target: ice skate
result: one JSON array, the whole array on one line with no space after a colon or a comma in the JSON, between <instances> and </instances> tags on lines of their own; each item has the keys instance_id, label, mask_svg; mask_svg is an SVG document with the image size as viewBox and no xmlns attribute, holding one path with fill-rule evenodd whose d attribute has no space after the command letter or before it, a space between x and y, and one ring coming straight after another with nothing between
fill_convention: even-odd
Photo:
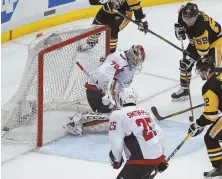
<instances>
[{"instance_id":1,"label":"ice skate","mask_svg":"<svg viewBox=\"0 0 222 179\"><path fill-rule=\"evenodd\" d=\"M71 121L66 125L63 126L63 128L73 135L77 136L81 136L83 132L83 126L82 115L83 114L79 113L71 117L70 118Z\"/></svg>"},{"instance_id":2,"label":"ice skate","mask_svg":"<svg viewBox=\"0 0 222 179\"><path fill-rule=\"evenodd\" d=\"M178 91L172 94L171 97L173 99L171 99L173 102L178 101L184 101L188 99L189 99L189 93L188 89L185 89L181 87Z\"/></svg>"},{"instance_id":3,"label":"ice skate","mask_svg":"<svg viewBox=\"0 0 222 179\"><path fill-rule=\"evenodd\" d=\"M205 179L222 179L222 166L218 167L220 168L215 168L212 170L208 172L204 172L204 175Z\"/></svg>"}]
</instances>

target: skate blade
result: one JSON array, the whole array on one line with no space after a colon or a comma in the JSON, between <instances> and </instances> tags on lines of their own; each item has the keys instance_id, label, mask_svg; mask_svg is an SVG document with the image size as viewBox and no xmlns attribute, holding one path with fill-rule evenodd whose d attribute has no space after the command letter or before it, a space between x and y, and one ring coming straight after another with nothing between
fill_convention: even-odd
<instances>
[{"instance_id":1,"label":"skate blade","mask_svg":"<svg viewBox=\"0 0 222 179\"><path fill-rule=\"evenodd\" d=\"M81 134L76 131L71 131L66 125L64 126L65 125L61 126L68 132L73 135L76 136L81 136L83 134Z\"/></svg>"},{"instance_id":2,"label":"skate blade","mask_svg":"<svg viewBox=\"0 0 222 179\"><path fill-rule=\"evenodd\" d=\"M210 177L211 176L208 177L206 176L202 179L222 179L222 176Z\"/></svg>"},{"instance_id":3,"label":"skate blade","mask_svg":"<svg viewBox=\"0 0 222 179\"><path fill-rule=\"evenodd\" d=\"M188 97L182 97L177 99L173 98L175 99L172 98L171 100L172 102L185 101L189 99L189 95Z\"/></svg>"}]
</instances>

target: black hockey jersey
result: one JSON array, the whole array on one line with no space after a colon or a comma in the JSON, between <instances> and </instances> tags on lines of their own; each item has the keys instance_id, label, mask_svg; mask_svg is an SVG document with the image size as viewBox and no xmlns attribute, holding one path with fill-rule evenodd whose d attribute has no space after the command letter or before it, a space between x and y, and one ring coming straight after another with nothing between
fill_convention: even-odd
<instances>
[{"instance_id":1,"label":"black hockey jersey","mask_svg":"<svg viewBox=\"0 0 222 179\"><path fill-rule=\"evenodd\" d=\"M196 21L195 24L189 27L186 24L183 20L182 17L182 11L180 10L178 19L178 23L184 26L186 30L186 33L192 45L193 44L194 45L197 51L200 56L204 56L208 54L209 49L219 46L221 43L222 45L222 33L220 24L215 21L210 17L208 15L201 11L200 12Z\"/></svg>"},{"instance_id":2,"label":"black hockey jersey","mask_svg":"<svg viewBox=\"0 0 222 179\"><path fill-rule=\"evenodd\" d=\"M134 11L135 18L138 19L142 19L144 16L142 9L141 1L139 0L117 0L115 1L119 1L119 2L115 4L114 2L113 4L115 9L116 9L122 13L126 15L130 16L132 15L132 11ZM90 4L93 5L102 5L97 1L99 0L89 0ZM113 12L105 10L103 11L107 11L105 12L112 14L116 14L116 13L112 11Z\"/></svg>"},{"instance_id":3,"label":"black hockey jersey","mask_svg":"<svg viewBox=\"0 0 222 179\"><path fill-rule=\"evenodd\" d=\"M209 125L210 124L215 122L221 114L222 110L222 69L217 69L207 81L204 85L202 89L202 94L205 104L204 111L200 118L197 120L197 124L201 126Z\"/></svg>"}]
</instances>

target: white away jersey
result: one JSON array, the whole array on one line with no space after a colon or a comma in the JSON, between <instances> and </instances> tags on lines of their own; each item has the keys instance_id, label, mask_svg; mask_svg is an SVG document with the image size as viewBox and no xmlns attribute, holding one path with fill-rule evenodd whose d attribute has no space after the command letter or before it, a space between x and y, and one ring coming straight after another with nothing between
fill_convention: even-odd
<instances>
[{"instance_id":1,"label":"white away jersey","mask_svg":"<svg viewBox=\"0 0 222 179\"><path fill-rule=\"evenodd\" d=\"M110 119L109 138L111 146L111 149L115 158L115 161L119 162L121 160L123 149L125 153L128 160L127 163L130 164L156 165L163 161L164 157L163 156L163 150L159 140L159 133L161 132L160 128L154 120L150 115L150 114L143 109L135 106L130 106L126 107L121 108L123 109L113 111L108 119Z\"/></svg>"},{"instance_id":2,"label":"white away jersey","mask_svg":"<svg viewBox=\"0 0 222 179\"><path fill-rule=\"evenodd\" d=\"M100 89L102 89L104 92L104 87L108 85L109 81L113 79L115 77L118 81L118 82L121 87L122 88L129 87L133 79L134 74L136 69L134 69L130 70L129 67L125 54L123 51L118 51L114 53L113 53L108 56L103 64L93 72L91 73L91 77L93 78L93 82L92 80L89 80L88 83L92 85L95 85L94 81L96 82Z\"/></svg>"}]
</instances>

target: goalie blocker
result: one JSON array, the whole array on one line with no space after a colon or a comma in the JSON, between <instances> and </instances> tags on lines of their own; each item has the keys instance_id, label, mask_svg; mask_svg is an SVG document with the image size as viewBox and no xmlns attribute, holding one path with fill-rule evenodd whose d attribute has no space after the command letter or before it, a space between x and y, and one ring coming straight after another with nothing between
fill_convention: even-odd
<instances>
[{"instance_id":1,"label":"goalie blocker","mask_svg":"<svg viewBox=\"0 0 222 179\"><path fill-rule=\"evenodd\" d=\"M90 75L91 78L89 78L85 85L87 98L89 104L94 113L84 114L77 114L70 118L71 120L64 128L69 132L74 135L82 135L83 127L87 130L94 131L106 131L108 130L106 122L108 121L109 114L113 109L114 105L117 105L116 99L120 91L124 88L129 87L133 79L134 75L136 71L141 70L142 64L145 58L145 51L141 45L133 45L129 50L125 51L118 51L109 55L103 64L93 72ZM102 117L99 116L106 116L106 120Z\"/></svg>"}]
</instances>

